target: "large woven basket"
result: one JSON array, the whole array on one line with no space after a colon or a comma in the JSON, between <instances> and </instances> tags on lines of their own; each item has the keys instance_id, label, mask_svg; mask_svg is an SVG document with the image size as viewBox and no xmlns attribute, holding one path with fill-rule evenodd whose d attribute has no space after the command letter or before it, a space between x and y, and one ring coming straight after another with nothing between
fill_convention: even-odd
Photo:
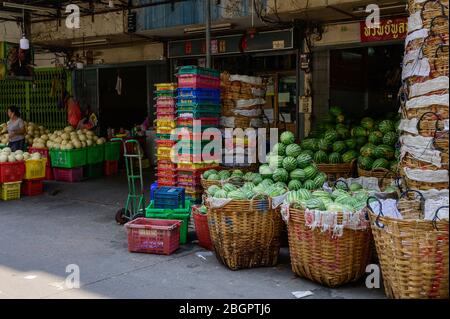
<instances>
[{"instance_id":1,"label":"large woven basket","mask_svg":"<svg viewBox=\"0 0 450 319\"><path fill-rule=\"evenodd\" d=\"M449 298L449 226L448 221L435 222L415 219L396 219L380 216L369 210L369 217L383 276L386 294L391 298L410 298L415 299L422 298Z\"/></svg>"},{"instance_id":2,"label":"large woven basket","mask_svg":"<svg viewBox=\"0 0 450 319\"><path fill-rule=\"evenodd\" d=\"M328 181L332 182L336 181L340 178L348 178L353 177L355 173L356 162L355 160L350 163L334 164L318 164L318 169L322 172L327 174L328 180Z\"/></svg>"},{"instance_id":3,"label":"large woven basket","mask_svg":"<svg viewBox=\"0 0 450 319\"><path fill-rule=\"evenodd\" d=\"M219 261L232 270L266 266L273 266L277 264L278 257L280 246L280 239L282 228L282 220L279 211L272 209L270 200L266 198L262 199L244 200L234 200L222 207L218 208L213 208L207 200L208 212L208 221L211 237L216 255Z\"/></svg>"},{"instance_id":4,"label":"large woven basket","mask_svg":"<svg viewBox=\"0 0 450 319\"><path fill-rule=\"evenodd\" d=\"M382 168L378 168L370 171L362 169L363 168L358 167L358 176L363 177L374 177L380 179L382 179L386 177L390 172L389 170Z\"/></svg>"},{"instance_id":5,"label":"large woven basket","mask_svg":"<svg viewBox=\"0 0 450 319\"><path fill-rule=\"evenodd\" d=\"M330 287L336 287L346 283L358 280L365 272L366 267L372 257L371 252L371 235L370 228L363 230L354 230L345 228L341 237L334 238L330 232L324 232L320 229L311 229L305 225L305 211L300 209L290 208L288 228L290 253L291 257L292 269L298 276L307 278L311 280ZM342 223L342 214L338 214L338 222Z\"/></svg>"}]
</instances>

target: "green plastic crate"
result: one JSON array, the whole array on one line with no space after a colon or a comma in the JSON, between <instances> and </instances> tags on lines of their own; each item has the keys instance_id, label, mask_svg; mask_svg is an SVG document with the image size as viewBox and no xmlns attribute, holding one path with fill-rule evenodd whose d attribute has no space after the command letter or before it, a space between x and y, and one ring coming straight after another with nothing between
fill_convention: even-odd
<instances>
[{"instance_id":1,"label":"green plastic crate","mask_svg":"<svg viewBox=\"0 0 450 319\"><path fill-rule=\"evenodd\" d=\"M178 74L182 75L183 74L193 74L209 76L214 77L220 77L220 71L214 69L208 68L204 68L196 66L184 66L179 69Z\"/></svg>"},{"instance_id":2,"label":"green plastic crate","mask_svg":"<svg viewBox=\"0 0 450 319\"><path fill-rule=\"evenodd\" d=\"M103 162L105 159L105 145L103 144L101 145L94 145L87 147L87 164L95 164Z\"/></svg>"},{"instance_id":3,"label":"green plastic crate","mask_svg":"<svg viewBox=\"0 0 450 319\"><path fill-rule=\"evenodd\" d=\"M118 161L120 158L120 152L121 142L109 142L105 144L105 155L104 157L105 161Z\"/></svg>"},{"instance_id":4,"label":"green plastic crate","mask_svg":"<svg viewBox=\"0 0 450 319\"><path fill-rule=\"evenodd\" d=\"M87 148L79 148L81 149L63 150L50 150L51 166L57 168L75 168L87 165Z\"/></svg>"},{"instance_id":5,"label":"green plastic crate","mask_svg":"<svg viewBox=\"0 0 450 319\"><path fill-rule=\"evenodd\" d=\"M90 164L86 165L83 169L84 177L89 179L98 178L102 177L104 174L104 162L100 162L102 163Z\"/></svg>"},{"instance_id":6,"label":"green plastic crate","mask_svg":"<svg viewBox=\"0 0 450 319\"><path fill-rule=\"evenodd\" d=\"M173 220L181 220L182 224L180 230L180 244L186 244L187 242L188 227L191 213L191 201L186 199L185 204L185 208L175 209L158 209L154 208L154 201L151 201L149 206L146 209L146 218L160 219Z\"/></svg>"}]
</instances>

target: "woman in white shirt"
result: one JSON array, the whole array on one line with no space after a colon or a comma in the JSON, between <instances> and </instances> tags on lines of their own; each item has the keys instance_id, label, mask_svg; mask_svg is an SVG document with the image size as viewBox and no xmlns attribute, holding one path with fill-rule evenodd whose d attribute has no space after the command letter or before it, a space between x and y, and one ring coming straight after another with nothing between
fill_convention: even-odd
<instances>
[{"instance_id":1,"label":"woman in white shirt","mask_svg":"<svg viewBox=\"0 0 450 319\"><path fill-rule=\"evenodd\" d=\"M7 128L9 136L9 143L8 145L11 149L14 152L18 150L24 150L25 146L25 133L26 133L24 121L20 117L20 113L19 109L15 106L11 106L7 109L9 120L7 124Z\"/></svg>"}]
</instances>

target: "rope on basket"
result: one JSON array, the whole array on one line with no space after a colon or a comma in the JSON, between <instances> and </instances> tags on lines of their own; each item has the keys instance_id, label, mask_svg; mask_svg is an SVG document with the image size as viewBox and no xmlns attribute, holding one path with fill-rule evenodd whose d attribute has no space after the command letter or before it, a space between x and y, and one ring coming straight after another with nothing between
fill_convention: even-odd
<instances>
[{"instance_id":1,"label":"rope on basket","mask_svg":"<svg viewBox=\"0 0 450 319\"><path fill-rule=\"evenodd\" d=\"M442 206L440 207L436 210L435 215L432 220L432 222L434 229L438 231L437 223L438 219L439 221L441 220L438 216L439 211L444 208L450 209L449 208L449 206Z\"/></svg>"},{"instance_id":2,"label":"rope on basket","mask_svg":"<svg viewBox=\"0 0 450 319\"><path fill-rule=\"evenodd\" d=\"M350 189L348 184L345 180L340 178L341 179L339 179L335 182L334 187L336 188L339 182L343 183L345 185L346 189L346 191L349 191Z\"/></svg>"},{"instance_id":3,"label":"rope on basket","mask_svg":"<svg viewBox=\"0 0 450 319\"><path fill-rule=\"evenodd\" d=\"M379 228L383 229L385 226L379 222L380 217L382 216L384 217L382 205L382 203L378 198L374 196L370 196L367 200L367 206L370 211L374 214L378 216L377 217L375 221L375 223ZM373 211L372 207L370 205L371 199L372 199L378 202L380 206L380 211L377 215L377 213Z\"/></svg>"},{"instance_id":4,"label":"rope on basket","mask_svg":"<svg viewBox=\"0 0 450 319\"><path fill-rule=\"evenodd\" d=\"M419 195L420 201L420 208L421 212L424 212L425 208L425 198L421 192L417 190L408 189L400 195L399 201L404 198L410 193L414 193L418 195Z\"/></svg>"}]
</instances>

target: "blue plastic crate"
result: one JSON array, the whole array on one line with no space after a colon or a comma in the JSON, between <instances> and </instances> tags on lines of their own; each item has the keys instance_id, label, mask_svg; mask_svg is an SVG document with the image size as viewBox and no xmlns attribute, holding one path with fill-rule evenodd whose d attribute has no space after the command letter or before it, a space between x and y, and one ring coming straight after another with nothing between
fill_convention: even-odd
<instances>
[{"instance_id":1,"label":"blue plastic crate","mask_svg":"<svg viewBox=\"0 0 450 319\"><path fill-rule=\"evenodd\" d=\"M216 89L196 88L179 88L178 91L178 98L188 99L213 100L219 100L220 102L220 96L221 92L220 89Z\"/></svg>"},{"instance_id":2,"label":"blue plastic crate","mask_svg":"<svg viewBox=\"0 0 450 319\"><path fill-rule=\"evenodd\" d=\"M156 182L155 182L151 185L150 190L150 200L154 200L154 194L158 187L158 183Z\"/></svg>"},{"instance_id":3,"label":"blue plastic crate","mask_svg":"<svg viewBox=\"0 0 450 319\"><path fill-rule=\"evenodd\" d=\"M185 188L163 186L157 189L154 194L155 208L170 209L184 208L185 202Z\"/></svg>"}]
</instances>

